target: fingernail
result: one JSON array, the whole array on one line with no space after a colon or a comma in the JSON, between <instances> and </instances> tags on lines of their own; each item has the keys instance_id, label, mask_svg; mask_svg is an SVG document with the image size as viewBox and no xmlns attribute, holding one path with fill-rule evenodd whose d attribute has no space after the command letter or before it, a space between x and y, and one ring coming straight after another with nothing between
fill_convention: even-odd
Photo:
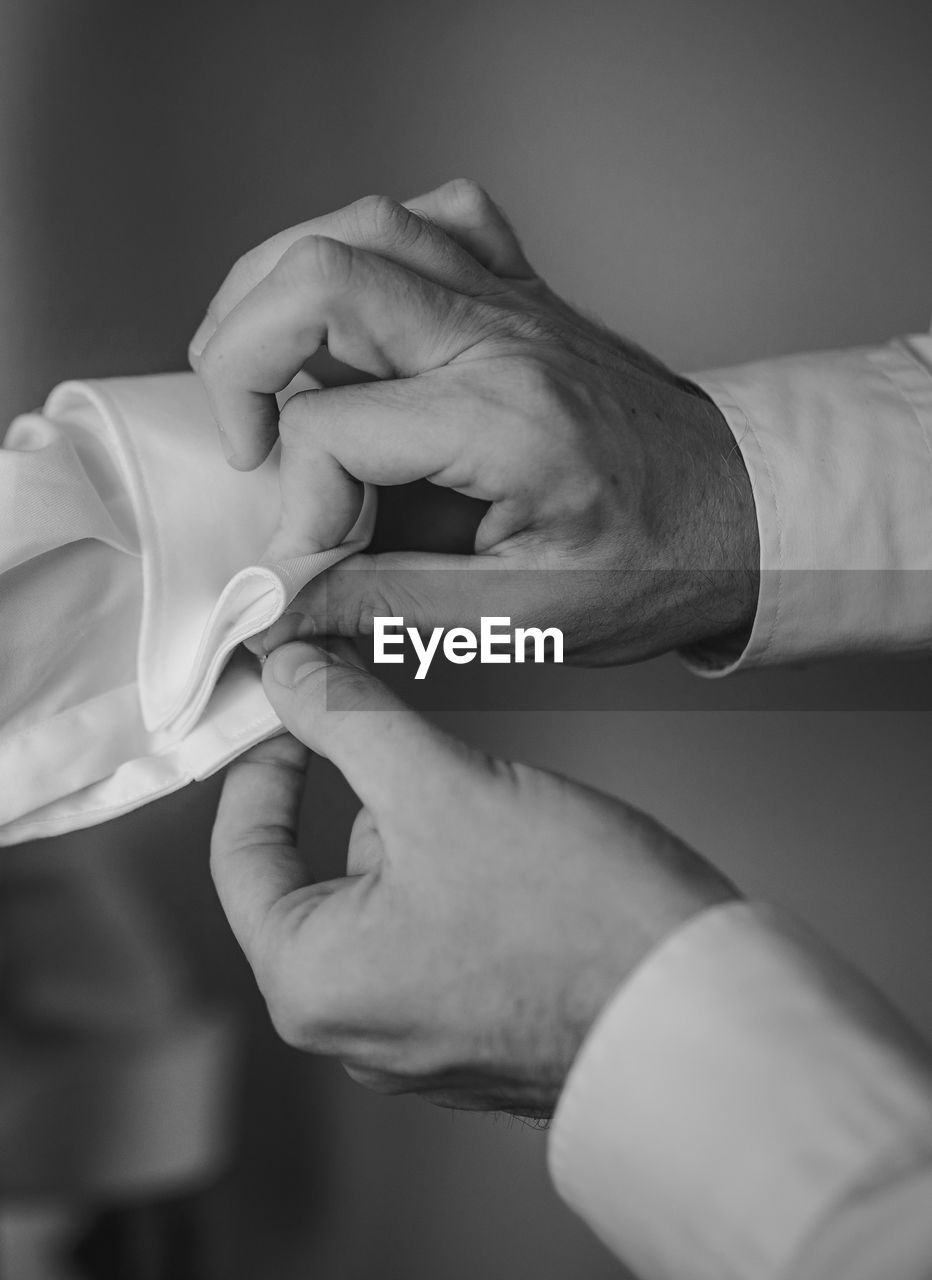
<instances>
[{"instance_id":1,"label":"fingernail","mask_svg":"<svg viewBox=\"0 0 932 1280\"><path fill-rule=\"evenodd\" d=\"M206 345L216 328L216 324L209 315L205 315L189 344L188 351L189 359L192 365L196 365Z\"/></svg>"},{"instance_id":2,"label":"fingernail","mask_svg":"<svg viewBox=\"0 0 932 1280\"><path fill-rule=\"evenodd\" d=\"M363 661L356 644L351 639L340 637L329 637L327 641L327 648L321 651L332 655L335 661L341 662L362 672L368 674L368 669Z\"/></svg>"},{"instance_id":3,"label":"fingernail","mask_svg":"<svg viewBox=\"0 0 932 1280\"><path fill-rule=\"evenodd\" d=\"M264 647L264 641L265 637L263 633L259 633L250 637L243 641L244 648L260 660L264 661L268 654Z\"/></svg>"},{"instance_id":4,"label":"fingernail","mask_svg":"<svg viewBox=\"0 0 932 1280\"><path fill-rule=\"evenodd\" d=\"M217 424L220 443L227 462L235 466L237 465L236 453L222 425L218 422Z\"/></svg>"},{"instance_id":5,"label":"fingernail","mask_svg":"<svg viewBox=\"0 0 932 1280\"><path fill-rule=\"evenodd\" d=\"M312 634L314 629L311 621L300 612L295 610L288 610L281 615L269 628L261 639L264 652L268 654L279 647L301 637L306 637Z\"/></svg>"},{"instance_id":6,"label":"fingernail","mask_svg":"<svg viewBox=\"0 0 932 1280\"><path fill-rule=\"evenodd\" d=\"M293 643L275 650L269 657L264 667L264 672L269 673L276 683L286 688L293 688L309 675L325 665L325 656L311 646Z\"/></svg>"}]
</instances>

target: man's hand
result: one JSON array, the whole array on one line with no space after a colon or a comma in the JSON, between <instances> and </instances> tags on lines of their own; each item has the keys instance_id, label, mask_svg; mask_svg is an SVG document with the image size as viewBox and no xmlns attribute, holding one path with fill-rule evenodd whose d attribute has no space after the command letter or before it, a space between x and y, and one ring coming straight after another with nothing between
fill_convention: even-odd
<instances>
[{"instance_id":1,"label":"man's hand","mask_svg":"<svg viewBox=\"0 0 932 1280\"><path fill-rule=\"evenodd\" d=\"M353 557L310 585L269 639L269 649L292 634L365 634L374 614L402 615L411 626L468 625L483 614L509 615L515 625L560 626L568 656L591 662L629 661L674 647L733 634L750 626L756 605L758 552L755 512L747 474L727 424L712 402L649 355L575 312L533 274L505 218L478 186L457 181L404 206L378 196L280 234L245 256L229 274L192 345L192 361L206 384L233 465L258 466L280 434L283 522L270 553L281 558L336 544L345 535L359 510L359 480L394 486L424 478L488 504L475 536L474 555L403 553ZM279 414L275 397L324 343L334 357L380 380L299 394Z\"/></svg>"},{"instance_id":2,"label":"man's hand","mask_svg":"<svg viewBox=\"0 0 932 1280\"><path fill-rule=\"evenodd\" d=\"M549 1115L575 1054L598 1012L648 951L693 915L734 896L731 887L709 865L658 824L620 801L541 771L489 758L440 732L404 706L369 674L303 643L279 648L264 665L264 688L291 734L261 744L229 769L214 831L211 863L221 902L258 980L280 1034L298 1048L338 1056L359 1081L386 1092L414 1091L444 1105ZM346 878L312 885L294 847L307 753L302 741L334 762L363 801L349 841Z\"/></svg>"}]
</instances>

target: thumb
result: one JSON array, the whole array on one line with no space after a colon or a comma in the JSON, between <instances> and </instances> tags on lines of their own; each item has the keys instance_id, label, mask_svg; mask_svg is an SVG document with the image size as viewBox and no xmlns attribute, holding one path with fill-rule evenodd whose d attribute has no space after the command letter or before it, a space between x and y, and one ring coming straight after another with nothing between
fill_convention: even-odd
<instances>
[{"instance_id":1,"label":"thumb","mask_svg":"<svg viewBox=\"0 0 932 1280\"><path fill-rule=\"evenodd\" d=\"M273 651L263 667L263 687L272 706L292 734L335 765L378 820L416 811L420 802L454 786L470 752L405 705L373 675L330 652L305 643L289 643Z\"/></svg>"},{"instance_id":2,"label":"thumb","mask_svg":"<svg viewBox=\"0 0 932 1280\"><path fill-rule=\"evenodd\" d=\"M534 570L513 570L497 558L427 552L389 552L378 554L360 553L347 558L310 581L294 599L286 611L260 639L266 653L290 641L321 636L359 637L373 634L375 617L403 617L405 624L429 633L434 627L478 627L483 615L512 615L520 602L532 593Z\"/></svg>"}]
</instances>

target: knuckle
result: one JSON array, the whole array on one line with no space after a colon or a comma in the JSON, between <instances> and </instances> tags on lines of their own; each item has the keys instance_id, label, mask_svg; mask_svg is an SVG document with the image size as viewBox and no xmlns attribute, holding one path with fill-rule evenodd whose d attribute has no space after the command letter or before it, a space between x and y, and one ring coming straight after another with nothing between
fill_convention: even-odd
<instances>
[{"instance_id":1,"label":"knuckle","mask_svg":"<svg viewBox=\"0 0 932 1280\"><path fill-rule=\"evenodd\" d=\"M374 621L376 617L386 617L397 616L400 612L389 598L384 589L379 583L370 581L366 583L355 601L355 615L351 620L355 633L364 636L371 636L374 632Z\"/></svg>"},{"instance_id":2,"label":"knuckle","mask_svg":"<svg viewBox=\"0 0 932 1280\"><path fill-rule=\"evenodd\" d=\"M493 213L497 212L496 206L484 188L476 181L470 178L461 177L451 180L447 185L448 197L451 205L456 211L469 220L483 220Z\"/></svg>"},{"instance_id":3,"label":"knuckle","mask_svg":"<svg viewBox=\"0 0 932 1280\"><path fill-rule=\"evenodd\" d=\"M276 271L290 282L300 287L314 286L337 290L345 288L352 272L353 253L350 247L337 240L322 236L309 235L296 241L282 254Z\"/></svg>"},{"instance_id":4,"label":"knuckle","mask_svg":"<svg viewBox=\"0 0 932 1280\"><path fill-rule=\"evenodd\" d=\"M353 214L359 231L364 238L380 242L393 242L403 236L412 219L412 215L397 202L390 197L379 194L373 194L362 198L352 206Z\"/></svg>"}]
</instances>

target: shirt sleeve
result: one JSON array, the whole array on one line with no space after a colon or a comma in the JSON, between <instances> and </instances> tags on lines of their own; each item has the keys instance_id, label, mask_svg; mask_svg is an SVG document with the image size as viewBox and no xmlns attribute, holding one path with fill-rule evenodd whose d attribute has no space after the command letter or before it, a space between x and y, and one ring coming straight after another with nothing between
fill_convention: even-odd
<instances>
[{"instance_id":1,"label":"shirt sleeve","mask_svg":"<svg viewBox=\"0 0 932 1280\"><path fill-rule=\"evenodd\" d=\"M367 486L356 524L340 544L286 561L270 561L263 555L280 514L277 449L254 473L237 473L225 463L200 379L190 373L66 383L54 390L42 411L16 418L0 442L0 666L6 675L0 687L0 846L55 835L116 817L219 769L256 742L282 729L264 694L257 665L240 642L270 626L306 582L367 543L374 519L375 491Z\"/></svg>"},{"instance_id":2,"label":"shirt sleeve","mask_svg":"<svg viewBox=\"0 0 932 1280\"><path fill-rule=\"evenodd\" d=\"M793 922L770 909L731 903L705 912L659 945L609 1003L581 1049L559 1102L549 1143L551 1173L560 1194L643 1280L878 1280L927 1280L932 1268L932 1058L929 1049L862 977Z\"/></svg>"},{"instance_id":3,"label":"shirt sleeve","mask_svg":"<svg viewBox=\"0 0 932 1280\"><path fill-rule=\"evenodd\" d=\"M683 655L700 674L721 675L756 666L862 653L905 653L930 650L932 639L932 337L901 338L883 346L776 359L695 376L694 381L713 399L727 420L748 471L756 505L760 539L760 595L751 635L737 653L727 646L700 646Z\"/></svg>"}]
</instances>

